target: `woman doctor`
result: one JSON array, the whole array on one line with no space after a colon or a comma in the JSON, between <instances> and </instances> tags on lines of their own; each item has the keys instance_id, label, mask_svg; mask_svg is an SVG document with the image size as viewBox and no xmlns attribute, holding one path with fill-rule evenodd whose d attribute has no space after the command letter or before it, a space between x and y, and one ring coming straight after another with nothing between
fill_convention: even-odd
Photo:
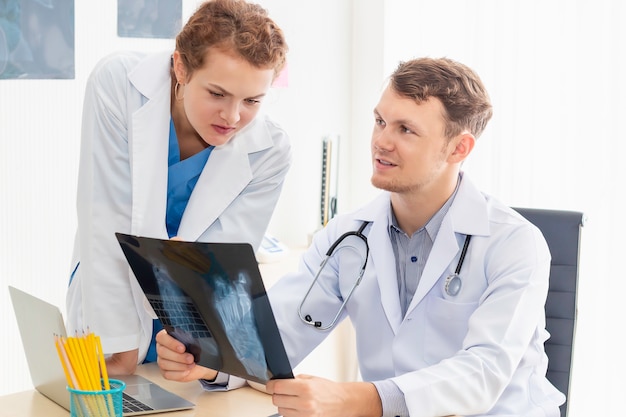
<instances>
[{"instance_id":1,"label":"woman doctor","mask_svg":"<svg viewBox=\"0 0 626 417\"><path fill-rule=\"evenodd\" d=\"M132 374L139 362L156 360L153 342L153 316L141 290L129 269L115 236L117 232L160 238L177 238L193 241L247 242L258 248L271 217L291 161L290 139L279 126L267 118L258 115L264 97L285 63L287 47L282 31L260 6L240 0L213 0L201 4L177 37L174 52L147 55L139 53L117 53L100 60L87 82L83 112L81 153L77 202L78 222L70 283L67 295L68 327L70 331L88 329L100 335L105 353L112 354L107 363L110 374ZM155 333L160 324L155 321Z\"/></svg>"},{"instance_id":2,"label":"woman doctor","mask_svg":"<svg viewBox=\"0 0 626 417\"><path fill-rule=\"evenodd\" d=\"M482 82L472 70L452 60L423 58L399 64L375 109L371 146L373 170L372 184L384 191L379 197L355 212L334 217L315 237L311 248L303 255L298 272L287 275L270 289L270 299L285 348L293 367L327 336L337 313L339 321L348 317L355 328L359 368L364 382L335 382L312 376L270 380L266 387L282 416L371 417L390 416L430 417L454 415L475 416L557 417L564 398L545 377L547 362L543 344L546 339L544 305L548 289L550 255L546 242L538 229L504 204L478 190L460 169L492 114L490 101ZM220 378L219 373L197 366L182 344L162 332L157 335L158 362L164 377L175 380ZM317 278L321 262L336 242L340 242Z\"/></svg>"}]
</instances>

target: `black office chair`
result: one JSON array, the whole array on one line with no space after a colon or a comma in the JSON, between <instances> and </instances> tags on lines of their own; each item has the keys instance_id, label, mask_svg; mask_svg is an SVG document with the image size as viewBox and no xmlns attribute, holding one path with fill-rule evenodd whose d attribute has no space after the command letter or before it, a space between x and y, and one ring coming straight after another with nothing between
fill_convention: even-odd
<instances>
[{"instance_id":1,"label":"black office chair","mask_svg":"<svg viewBox=\"0 0 626 417\"><path fill-rule=\"evenodd\" d=\"M546 240L552 255L549 290L545 307L546 317L546 327L551 336L545 343L545 349L549 360L547 372L547 377L554 386L566 395L566 401L561 407L561 417L566 417L568 413L570 378L572 366L572 358L577 316L577 294L579 255L581 228L585 222L585 216L582 212L524 208L513 208L540 229Z\"/></svg>"}]
</instances>

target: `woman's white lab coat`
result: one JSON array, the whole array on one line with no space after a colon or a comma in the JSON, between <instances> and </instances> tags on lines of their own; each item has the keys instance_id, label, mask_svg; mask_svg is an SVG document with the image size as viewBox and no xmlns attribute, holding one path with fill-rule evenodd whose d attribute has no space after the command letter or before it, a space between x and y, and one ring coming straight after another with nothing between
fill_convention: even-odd
<instances>
[{"instance_id":1,"label":"woman's white lab coat","mask_svg":"<svg viewBox=\"0 0 626 417\"><path fill-rule=\"evenodd\" d=\"M75 270L67 293L68 331L88 329L101 336L105 352L118 352L139 348L139 361L145 357L152 331L152 311L128 266L114 234L118 232L168 239L165 221L168 172L168 143L170 116L170 52L150 55L131 53L114 54L102 60L93 71L87 84L83 111L81 152L77 202L78 224L72 266ZM247 242L258 248L271 217L291 161L290 143L285 131L260 114L255 120L226 144L214 149L195 187L181 221L178 236L184 240L198 241Z\"/></svg>"},{"instance_id":2,"label":"woman's white lab coat","mask_svg":"<svg viewBox=\"0 0 626 417\"><path fill-rule=\"evenodd\" d=\"M532 416L559 416L558 406L565 398L545 378L547 359L542 346L548 335L545 329L544 304L547 295L550 258L549 250L539 230L509 208L478 191L467 178L463 178L455 199L443 221L415 294L405 316L401 312L394 255L388 234L390 206L389 194L385 193L368 205L353 213L336 217L315 236L312 246L303 256L298 273L288 274L270 289L270 299L290 362L295 366L328 334L303 323L298 315L298 307L329 247L342 233L357 230L363 222L370 222L366 229L370 251L366 272L341 317L349 317L356 331L358 358L362 379L370 381L392 379L403 393L412 417L428 417L449 415ZM365 246L359 238L349 237L328 263L302 309L303 315L309 314L324 325L329 324L355 282L365 251ZM444 289L446 278L455 271L466 234L473 235L460 273L462 287L457 296L449 296Z\"/></svg>"}]
</instances>

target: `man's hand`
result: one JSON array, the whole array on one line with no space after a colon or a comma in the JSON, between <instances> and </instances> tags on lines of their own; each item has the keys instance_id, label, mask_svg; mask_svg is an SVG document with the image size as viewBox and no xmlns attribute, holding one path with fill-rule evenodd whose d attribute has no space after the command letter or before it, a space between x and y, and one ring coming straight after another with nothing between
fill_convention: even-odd
<instances>
[{"instance_id":1,"label":"man's hand","mask_svg":"<svg viewBox=\"0 0 626 417\"><path fill-rule=\"evenodd\" d=\"M194 361L193 354L185 352L185 345L168 334L165 330L161 330L156 337L157 346L156 347L158 357L157 362L160 369L161 373L165 379L184 382L201 379L212 380L217 376L217 371L198 365Z\"/></svg>"},{"instance_id":2,"label":"man's hand","mask_svg":"<svg viewBox=\"0 0 626 417\"><path fill-rule=\"evenodd\" d=\"M138 350L136 349L130 351L115 353L106 359L106 363L107 371L109 375L130 375L135 373L137 365L138 357Z\"/></svg>"},{"instance_id":3,"label":"man's hand","mask_svg":"<svg viewBox=\"0 0 626 417\"><path fill-rule=\"evenodd\" d=\"M278 379L269 381L266 386L267 392L272 395L274 404L282 416L287 417L297 416L302 417L380 417L382 413L382 404L375 386L371 383L363 382L339 383L324 379L307 375L300 375L293 379Z\"/></svg>"}]
</instances>

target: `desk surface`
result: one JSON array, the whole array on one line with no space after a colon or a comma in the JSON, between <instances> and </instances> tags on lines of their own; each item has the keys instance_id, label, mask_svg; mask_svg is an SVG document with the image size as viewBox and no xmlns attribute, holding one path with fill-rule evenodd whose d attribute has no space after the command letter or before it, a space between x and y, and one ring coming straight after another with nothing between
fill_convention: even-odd
<instances>
[{"instance_id":1,"label":"desk surface","mask_svg":"<svg viewBox=\"0 0 626 417\"><path fill-rule=\"evenodd\" d=\"M181 383L169 381L162 378L156 364L140 365L137 373L157 383L163 387L179 395L196 404L195 408L176 412L155 414L155 416L166 416L187 417L191 416L216 417L237 416L266 417L276 413L276 408L272 404L270 396L249 387L242 388L227 392L207 392L203 390L198 382ZM70 413L33 389L0 397L0 417L67 417Z\"/></svg>"}]
</instances>

